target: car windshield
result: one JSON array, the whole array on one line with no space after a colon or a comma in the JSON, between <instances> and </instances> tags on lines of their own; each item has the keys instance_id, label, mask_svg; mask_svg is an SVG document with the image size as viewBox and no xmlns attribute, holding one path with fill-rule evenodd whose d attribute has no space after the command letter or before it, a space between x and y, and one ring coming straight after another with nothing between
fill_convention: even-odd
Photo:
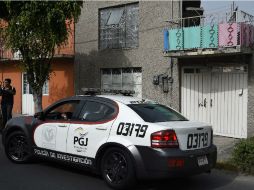
<instances>
[{"instance_id":1,"label":"car windshield","mask_svg":"<svg viewBox=\"0 0 254 190\"><path fill-rule=\"evenodd\" d=\"M159 122L178 121L187 121L187 119L183 116L172 109L163 105L157 104L150 104L146 103L144 104L129 104L128 106L138 114L144 121L154 123Z\"/></svg>"}]
</instances>

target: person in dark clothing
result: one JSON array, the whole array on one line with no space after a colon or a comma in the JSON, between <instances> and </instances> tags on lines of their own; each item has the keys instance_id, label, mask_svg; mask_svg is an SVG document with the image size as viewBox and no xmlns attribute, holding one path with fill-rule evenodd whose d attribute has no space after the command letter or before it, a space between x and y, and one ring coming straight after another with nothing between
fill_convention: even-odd
<instances>
[{"instance_id":1,"label":"person in dark clothing","mask_svg":"<svg viewBox=\"0 0 254 190\"><path fill-rule=\"evenodd\" d=\"M11 86L11 79L8 78L4 80L4 84L0 86L0 96L2 96L1 105L2 114L3 120L3 126L5 126L6 122L10 119L12 118L12 110L14 102L14 95L16 94L16 90L15 88Z\"/></svg>"}]
</instances>

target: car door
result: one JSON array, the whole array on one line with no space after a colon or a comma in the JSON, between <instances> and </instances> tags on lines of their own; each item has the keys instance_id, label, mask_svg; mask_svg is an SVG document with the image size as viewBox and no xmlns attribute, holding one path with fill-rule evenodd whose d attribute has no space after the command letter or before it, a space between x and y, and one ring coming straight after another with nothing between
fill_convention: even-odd
<instances>
[{"instance_id":1,"label":"car door","mask_svg":"<svg viewBox=\"0 0 254 190\"><path fill-rule=\"evenodd\" d=\"M72 100L70 101L65 101L58 104L54 106L50 109L45 112L44 120L37 126L34 132L34 137L35 143L38 147L50 150L52 150L60 152L66 152L66 143L67 135L71 120L72 120L73 116L75 113L80 102L80 101L76 100Z\"/></svg>"},{"instance_id":2,"label":"car door","mask_svg":"<svg viewBox=\"0 0 254 190\"><path fill-rule=\"evenodd\" d=\"M78 117L77 123L71 123L69 129L68 133L67 148L67 152L71 154L79 155L92 158L95 158L96 153L100 146L106 142L108 138L110 131L112 125L118 113L118 109L116 105L113 105L106 103L98 101L86 101Z\"/></svg>"}]
</instances>

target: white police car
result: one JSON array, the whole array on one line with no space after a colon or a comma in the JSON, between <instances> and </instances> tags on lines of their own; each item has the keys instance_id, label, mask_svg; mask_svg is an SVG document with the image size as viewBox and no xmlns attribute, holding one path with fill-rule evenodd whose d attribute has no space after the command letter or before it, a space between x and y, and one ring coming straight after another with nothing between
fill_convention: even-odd
<instances>
[{"instance_id":1,"label":"white police car","mask_svg":"<svg viewBox=\"0 0 254 190\"><path fill-rule=\"evenodd\" d=\"M101 95L97 96L77 96L64 99L57 102L50 106L42 112L34 115L36 116L25 116L11 119L7 124L3 131L3 142L6 154L9 159L16 163L23 163L28 161L33 158L39 157L57 160L79 165L101 174L109 186L116 189L125 189L135 184L136 179L148 179L163 178L196 174L208 172L215 166L217 155L217 150L213 143L213 135L211 126L203 123L189 121L179 113L166 106L128 96L112 95Z\"/></svg>"}]
</instances>

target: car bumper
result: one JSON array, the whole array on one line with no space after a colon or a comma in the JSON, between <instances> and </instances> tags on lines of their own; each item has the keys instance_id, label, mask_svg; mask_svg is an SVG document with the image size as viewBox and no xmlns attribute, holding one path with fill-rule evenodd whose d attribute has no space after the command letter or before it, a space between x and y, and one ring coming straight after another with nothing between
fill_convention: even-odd
<instances>
[{"instance_id":1,"label":"car bumper","mask_svg":"<svg viewBox=\"0 0 254 190\"><path fill-rule=\"evenodd\" d=\"M137 146L131 150L133 154L136 165L137 177L141 179L150 179L174 177L178 177L198 174L208 172L215 166L217 158L217 149L215 145L210 146L210 147L198 150L186 151L182 151L178 149L156 149L149 147ZM198 163L198 158L206 156L208 163L201 166Z\"/></svg>"}]
</instances>

